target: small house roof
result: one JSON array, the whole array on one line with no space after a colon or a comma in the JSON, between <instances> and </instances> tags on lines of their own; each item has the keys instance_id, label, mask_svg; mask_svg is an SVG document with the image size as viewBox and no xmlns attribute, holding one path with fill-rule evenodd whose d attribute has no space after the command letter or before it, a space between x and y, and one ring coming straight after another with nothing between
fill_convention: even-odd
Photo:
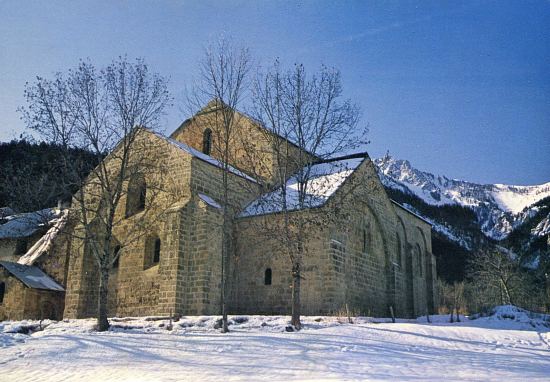
<instances>
[{"instance_id":1,"label":"small house roof","mask_svg":"<svg viewBox=\"0 0 550 382\"><path fill-rule=\"evenodd\" d=\"M0 261L0 266L4 267L8 272L18 279L29 288L56 291L64 291L64 288L49 276L37 267L20 264L7 261Z\"/></svg>"},{"instance_id":2,"label":"small house roof","mask_svg":"<svg viewBox=\"0 0 550 382\"><path fill-rule=\"evenodd\" d=\"M11 207L7 206L5 207L0 207L0 219L7 218L5 217L11 216L16 214L16 213Z\"/></svg>"},{"instance_id":3,"label":"small house roof","mask_svg":"<svg viewBox=\"0 0 550 382\"><path fill-rule=\"evenodd\" d=\"M59 217L60 211L52 208L49 208L38 211L13 215L4 218L8 221L0 225L0 239L19 238L29 237L40 229L48 226L51 221Z\"/></svg>"}]
</instances>

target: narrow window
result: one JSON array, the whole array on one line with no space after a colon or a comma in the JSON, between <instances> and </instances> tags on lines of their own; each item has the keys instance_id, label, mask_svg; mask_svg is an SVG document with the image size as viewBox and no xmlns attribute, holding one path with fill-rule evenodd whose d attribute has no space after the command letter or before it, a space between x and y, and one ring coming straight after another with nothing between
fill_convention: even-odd
<instances>
[{"instance_id":1,"label":"narrow window","mask_svg":"<svg viewBox=\"0 0 550 382\"><path fill-rule=\"evenodd\" d=\"M0 284L0 304L4 303L3 302L5 291L5 284L6 283L2 282Z\"/></svg>"},{"instance_id":2,"label":"narrow window","mask_svg":"<svg viewBox=\"0 0 550 382\"><path fill-rule=\"evenodd\" d=\"M272 283L272 272L271 268L267 268L265 271L264 280L264 284L267 285L271 285Z\"/></svg>"},{"instance_id":3,"label":"narrow window","mask_svg":"<svg viewBox=\"0 0 550 382\"><path fill-rule=\"evenodd\" d=\"M159 238L157 238L154 243L154 247L153 262L155 264L159 263L160 259L161 241Z\"/></svg>"},{"instance_id":4,"label":"narrow window","mask_svg":"<svg viewBox=\"0 0 550 382\"><path fill-rule=\"evenodd\" d=\"M145 182L142 182L144 183L140 186L139 193L139 199L137 205L137 210L140 211L144 210L145 209L146 195L146 189Z\"/></svg>"},{"instance_id":5,"label":"narrow window","mask_svg":"<svg viewBox=\"0 0 550 382\"><path fill-rule=\"evenodd\" d=\"M116 258L113 264L113 269L118 269L119 267L120 254L119 253L121 248L120 245L117 245L114 250L113 252L113 256L116 257Z\"/></svg>"},{"instance_id":6,"label":"narrow window","mask_svg":"<svg viewBox=\"0 0 550 382\"><path fill-rule=\"evenodd\" d=\"M126 206L126 217L129 217L145 209L146 197L146 184L144 178L141 176L134 178L130 180L128 187Z\"/></svg>"},{"instance_id":7,"label":"narrow window","mask_svg":"<svg viewBox=\"0 0 550 382\"><path fill-rule=\"evenodd\" d=\"M208 128L204 130L203 135L203 153L210 155L211 151L212 141L212 130Z\"/></svg>"}]
</instances>

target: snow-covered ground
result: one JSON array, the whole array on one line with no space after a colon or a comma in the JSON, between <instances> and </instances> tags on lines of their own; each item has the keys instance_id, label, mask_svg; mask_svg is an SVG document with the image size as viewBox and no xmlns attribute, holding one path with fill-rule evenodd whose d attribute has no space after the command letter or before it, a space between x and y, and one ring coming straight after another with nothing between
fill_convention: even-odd
<instances>
[{"instance_id":1,"label":"snow-covered ground","mask_svg":"<svg viewBox=\"0 0 550 382\"><path fill-rule=\"evenodd\" d=\"M502 307L492 316L450 324L445 316L434 316L430 325L423 317L416 321L401 320L395 324L364 318L355 319L353 325L334 317L306 317L304 330L297 332L285 332L289 317L259 316L244 316L232 317L231 333L221 334L215 329L216 317L185 317L173 323L173 330L167 330L168 320L120 319L115 322L111 331L102 333L92 331L94 320L71 320L51 324L43 330L30 335L15 333L29 322L0 322L0 381L234 381L290 381L441 380L548 381L550 377L550 338L548 317L533 317L512 307Z\"/></svg>"}]
</instances>

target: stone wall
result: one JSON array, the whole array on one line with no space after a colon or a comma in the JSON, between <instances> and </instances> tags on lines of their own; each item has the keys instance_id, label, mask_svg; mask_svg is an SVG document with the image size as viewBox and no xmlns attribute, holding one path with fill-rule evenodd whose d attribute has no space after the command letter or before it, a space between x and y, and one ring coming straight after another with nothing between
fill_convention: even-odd
<instances>
[{"instance_id":1,"label":"stone wall","mask_svg":"<svg viewBox=\"0 0 550 382\"><path fill-rule=\"evenodd\" d=\"M165 175L167 183L165 187L168 191L158 195L148 213L141 213L125 218L125 198L120 201L121 208L117 213L118 224L113 231L121 246L118 268L110 270L108 314L112 316L187 314L214 314L219 312L220 306L221 256L221 209L214 207L200 198L198 194L204 194L220 203L223 195L221 169L200 159L193 157L186 152L161 140L155 149L167 153L163 159L168 167ZM94 316L97 310L99 268L87 245L81 240L73 240L65 312L65 317L85 317ZM230 173L229 178L229 196L232 211L236 211L250 200L252 193L257 194L257 186L244 178ZM130 231L138 224L151 226L144 234L131 241L127 240ZM150 260L152 250L151 240L160 239L160 261L154 265ZM153 215L160 218L150 222L146 221ZM147 139L160 140L157 136L151 135ZM151 184L150 179L145 178L146 184Z\"/></svg>"},{"instance_id":2,"label":"stone wall","mask_svg":"<svg viewBox=\"0 0 550 382\"><path fill-rule=\"evenodd\" d=\"M431 250L430 226L419 218L392 203L385 193L371 162L366 160L327 203L320 209L291 213L308 215L306 247L302 270L301 297L303 314L333 314L349 308L353 313L380 316L389 316L389 306L393 307L395 314L402 317L426 314L429 302L428 293L434 294L433 283L426 279L432 277L426 267L434 265ZM282 218L281 213L239 219L237 226L238 233L235 257L234 285L232 304L235 313L261 313L284 314L290 313L291 280L290 275L290 261L276 236L269 234L270 230L276 232ZM272 285L264 285L264 275L267 268L272 270Z\"/></svg>"},{"instance_id":3,"label":"stone wall","mask_svg":"<svg viewBox=\"0 0 550 382\"><path fill-rule=\"evenodd\" d=\"M176 283L179 265L178 253L180 230L179 222L180 212L185 207L190 197L191 155L153 134L146 131L139 139L144 140L148 150L141 155L150 155L151 159L160 162L161 173L154 171L145 174L145 183L152 186L147 190L149 197L146 209L126 218L126 195L122 196L115 218L113 251L118 244L120 248L118 266L110 271L108 306L108 314L114 316L169 314L176 312ZM65 313L65 317L87 317L96 315L98 294L99 266L87 242L75 238L72 245ZM160 238L160 255L158 263L153 263L154 241ZM82 227L76 226L74 234L83 238ZM150 192L154 192L154 197L150 197Z\"/></svg>"},{"instance_id":4,"label":"stone wall","mask_svg":"<svg viewBox=\"0 0 550 382\"><path fill-rule=\"evenodd\" d=\"M280 183L278 179L278 172L275 156L271 147L275 146L288 151L291 157L296 157L300 151L296 146L264 129L247 116L235 111L234 116L235 120L230 144L229 163L251 175L267 180L272 184ZM222 113L212 103L202 111L182 124L170 137L184 143L198 150L203 152L203 145L204 131L209 128L212 132L212 146L210 155L215 158L222 159L220 143L223 136ZM291 164L287 172L291 173L296 170ZM302 152L304 156L311 157L308 153Z\"/></svg>"},{"instance_id":5,"label":"stone wall","mask_svg":"<svg viewBox=\"0 0 550 382\"><path fill-rule=\"evenodd\" d=\"M404 257L403 257L401 282L404 293L401 294L402 304L405 310L405 315L412 316L424 315L427 313L434 313L437 307L435 306L436 298L436 283L435 258L432 253L431 242L431 226L426 222L405 209L395 204L395 210L398 217L398 222L406 228L404 235L406 244L404 247Z\"/></svg>"}]
</instances>

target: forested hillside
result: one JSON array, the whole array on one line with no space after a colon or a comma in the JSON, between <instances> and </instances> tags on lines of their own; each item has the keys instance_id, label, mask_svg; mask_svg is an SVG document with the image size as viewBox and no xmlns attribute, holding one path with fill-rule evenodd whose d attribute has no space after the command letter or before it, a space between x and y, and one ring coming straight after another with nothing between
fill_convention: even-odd
<instances>
[{"instance_id":1,"label":"forested hillside","mask_svg":"<svg viewBox=\"0 0 550 382\"><path fill-rule=\"evenodd\" d=\"M71 149L66 157L60 148L46 143L32 143L25 140L0 143L0 207L8 206L19 212L33 211L57 205L58 200L69 200L72 193L76 191L74 185L67 181L70 177L64 169L64 160L83 162L79 175L86 175L98 162L98 158L88 151L77 149Z\"/></svg>"}]
</instances>

